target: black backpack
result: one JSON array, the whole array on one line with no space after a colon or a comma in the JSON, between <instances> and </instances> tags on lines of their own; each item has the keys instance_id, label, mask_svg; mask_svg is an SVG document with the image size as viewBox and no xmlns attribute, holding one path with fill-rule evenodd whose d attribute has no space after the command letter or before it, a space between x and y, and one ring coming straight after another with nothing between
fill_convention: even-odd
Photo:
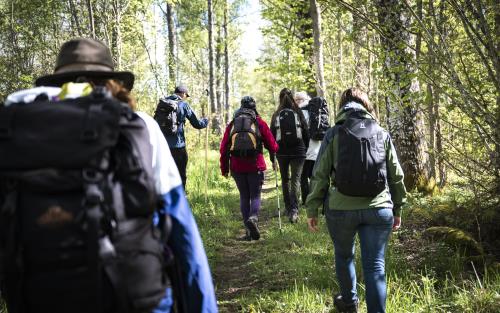
<instances>
[{"instance_id":1,"label":"black backpack","mask_svg":"<svg viewBox=\"0 0 500 313\"><path fill-rule=\"evenodd\" d=\"M110 97L104 89L98 88L90 96L56 102L44 101L17 104L0 108L0 205L0 279L2 293L10 313L53 312L87 313L92 312L119 312L142 313L151 312L161 300L169 283L165 273L165 259L164 246L160 241L161 231L152 225L152 216L156 208L158 198L155 192L151 161L152 149L145 123L124 104Z\"/></svg>"},{"instance_id":2,"label":"black backpack","mask_svg":"<svg viewBox=\"0 0 500 313\"><path fill-rule=\"evenodd\" d=\"M165 137L166 136L172 136L177 134L179 125L178 116L178 105L179 101L167 98L162 98L159 102L156 109L154 114L154 118L158 123Z\"/></svg>"},{"instance_id":3,"label":"black backpack","mask_svg":"<svg viewBox=\"0 0 500 313\"><path fill-rule=\"evenodd\" d=\"M258 153L262 153L262 143L260 131L258 125L256 114L253 110L247 109L241 109L237 111L233 120L233 126L230 135L230 147L229 151L230 155L240 157L255 157Z\"/></svg>"},{"instance_id":4,"label":"black backpack","mask_svg":"<svg viewBox=\"0 0 500 313\"><path fill-rule=\"evenodd\" d=\"M299 143L302 138L302 130L300 121L299 116L294 110L290 109L282 109L279 113L275 120L277 131L277 136L276 141L282 143L286 145L295 145Z\"/></svg>"},{"instance_id":5,"label":"black backpack","mask_svg":"<svg viewBox=\"0 0 500 313\"><path fill-rule=\"evenodd\" d=\"M379 126L375 120L368 118L363 118L359 112L355 112L350 114L343 124L334 126L338 129L338 156L335 174L335 185L339 192L345 195L360 197L375 197L386 189L387 184L386 163L386 153L384 145L386 134L384 130Z\"/></svg>"},{"instance_id":6,"label":"black backpack","mask_svg":"<svg viewBox=\"0 0 500 313\"><path fill-rule=\"evenodd\" d=\"M329 118L329 111L327 103L325 99L321 97L313 97L309 102L307 107L309 114L309 132L311 139L316 140L323 140L326 132L330 127Z\"/></svg>"}]
</instances>

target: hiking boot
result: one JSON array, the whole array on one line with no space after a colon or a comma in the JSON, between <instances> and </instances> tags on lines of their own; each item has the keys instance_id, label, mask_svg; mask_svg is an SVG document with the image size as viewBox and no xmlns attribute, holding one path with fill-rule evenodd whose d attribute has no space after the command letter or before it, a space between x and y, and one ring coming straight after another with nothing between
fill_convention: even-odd
<instances>
[{"instance_id":1,"label":"hiking boot","mask_svg":"<svg viewBox=\"0 0 500 313\"><path fill-rule=\"evenodd\" d=\"M359 302L360 301L356 300L352 303L346 304L339 293L334 298L334 305L338 313L357 313L358 311L358 306Z\"/></svg>"},{"instance_id":2,"label":"hiking boot","mask_svg":"<svg viewBox=\"0 0 500 313\"><path fill-rule=\"evenodd\" d=\"M260 234L257 223L258 222L258 218L255 216L251 216L245 223L245 225L249 231L251 239L254 240L259 240L260 238Z\"/></svg>"},{"instance_id":3,"label":"hiking boot","mask_svg":"<svg viewBox=\"0 0 500 313\"><path fill-rule=\"evenodd\" d=\"M290 223L297 223L298 221L298 213L296 212L294 212L290 214L289 217Z\"/></svg>"}]
</instances>

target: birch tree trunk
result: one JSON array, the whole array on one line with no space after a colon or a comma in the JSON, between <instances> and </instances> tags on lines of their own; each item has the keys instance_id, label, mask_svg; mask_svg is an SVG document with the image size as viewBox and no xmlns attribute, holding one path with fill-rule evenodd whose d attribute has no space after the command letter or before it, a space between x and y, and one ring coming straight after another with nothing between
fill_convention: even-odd
<instances>
[{"instance_id":1,"label":"birch tree trunk","mask_svg":"<svg viewBox=\"0 0 500 313\"><path fill-rule=\"evenodd\" d=\"M90 35L92 38L96 38L95 25L94 15L91 0L87 0L87 6L89 17L89 23Z\"/></svg>"},{"instance_id":2,"label":"birch tree trunk","mask_svg":"<svg viewBox=\"0 0 500 313\"><path fill-rule=\"evenodd\" d=\"M378 0L377 6L379 22L384 33L381 37L384 59L384 75L387 82L388 96L386 97L387 121L389 131L398 149L399 159L405 174L405 185L409 190L427 185L427 170L425 162L425 142L420 129L422 124L421 117L415 98L415 93L419 90L418 82L412 79L411 74L415 71L412 66L414 55L404 47L410 46L410 36L408 32L409 20L403 13L402 4L396 0Z\"/></svg>"},{"instance_id":3,"label":"birch tree trunk","mask_svg":"<svg viewBox=\"0 0 500 313\"><path fill-rule=\"evenodd\" d=\"M121 20L123 9L121 6L121 1L117 0L113 0L112 4L114 19L112 34L112 51L115 62L116 68L119 69L121 68L122 58L122 41L121 24Z\"/></svg>"},{"instance_id":4,"label":"birch tree trunk","mask_svg":"<svg viewBox=\"0 0 500 313\"><path fill-rule=\"evenodd\" d=\"M319 6L316 0L310 0L310 14L312 18L314 44L313 48L314 62L316 69L316 90L318 96L325 97L325 88L324 68L323 51L322 30L321 25L322 21L321 16L321 11Z\"/></svg>"},{"instance_id":5,"label":"birch tree trunk","mask_svg":"<svg viewBox=\"0 0 500 313\"><path fill-rule=\"evenodd\" d=\"M176 75L176 58L175 51L176 41L176 37L175 33L176 33L174 21L174 14L172 5L167 1L166 10L167 8L166 17L167 21L168 41L168 71L170 84L174 86L177 84Z\"/></svg>"},{"instance_id":6,"label":"birch tree trunk","mask_svg":"<svg viewBox=\"0 0 500 313\"><path fill-rule=\"evenodd\" d=\"M222 116L223 105L222 104L222 92L221 87L222 83L222 79L220 71L221 67L222 55L223 54L222 49L222 25L217 30L217 34L215 52L215 72L216 96L216 106L218 110L217 114L222 124L220 116Z\"/></svg>"},{"instance_id":7,"label":"birch tree trunk","mask_svg":"<svg viewBox=\"0 0 500 313\"><path fill-rule=\"evenodd\" d=\"M209 60L209 87L210 105L212 117L212 130L216 133L220 133L220 127L219 122L217 116L218 108L216 107L215 94L214 56L213 22L214 21L213 14L213 4L212 0L207 0L208 8L208 38Z\"/></svg>"},{"instance_id":8,"label":"birch tree trunk","mask_svg":"<svg viewBox=\"0 0 500 313\"><path fill-rule=\"evenodd\" d=\"M73 0L69 0L70 11L72 16L72 18L74 25L74 29L80 38L81 37L83 36L83 33L79 20L77 9L75 5Z\"/></svg>"},{"instance_id":9,"label":"birch tree trunk","mask_svg":"<svg viewBox=\"0 0 500 313\"><path fill-rule=\"evenodd\" d=\"M369 91L368 65L364 58L362 53L361 48L367 46L368 38L367 39L368 31L366 26L366 22L357 16L353 12L352 16L353 20L352 30L353 38L352 46L353 44L353 53L355 66L354 67L354 85L362 89L367 92ZM359 0L355 2L359 10L363 10L365 2L364 0Z\"/></svg>"},{"instance_id":10,"label":"birch tree trunk","mask_svg":"<svg viewBox=\"0 0 500 313\"><path fill-rule=\"evenodd\" d=\"M223 35L224 37L224 85L225 95L224 99L225 111L225 124L229 123L231 119L230 94L229 76L230 70L229 55L228 46L229 42L227 25L228 5L227 0L225 0L224 5Z\"/></svg>"}]
</instances>

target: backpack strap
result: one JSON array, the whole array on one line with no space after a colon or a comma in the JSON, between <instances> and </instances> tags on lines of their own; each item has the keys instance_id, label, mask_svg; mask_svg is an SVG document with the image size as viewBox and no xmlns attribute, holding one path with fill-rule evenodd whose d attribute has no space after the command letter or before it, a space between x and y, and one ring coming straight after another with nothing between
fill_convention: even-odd
<instances>
[{"instance_id":1,"label":"backpack strap","mask_svg":"<svg viewBox=\"0 0 500 313\"><path fill-rule=\"evenodd\" d=\"M18 199L17 183L13 182L6 183L3 205L0 210L1 217L0 224L2 235L1 242L3 251L1 256L2 271L0 274L2 288L5 283L6 290L2 290L4 298L7 300L9 312L16 313L24 312L24 305L22 300L22 296L24 287L24 279L22 270L24 261L20 252L19 254L18 235L17 222L15 218L15 213L17 205ZM5 267L10 267L15 269L15 271L4 272Z\"/></svg>"},{"instance_id":2,"label":"backpack strap","mask_svg":"<svg viewBox=\"0 0 500 313\"><path fill-rule=\"evenodd\" d=\"M103 288L101 284L101 277L99 269L99 256L100 252L99 241L99 234L100 224L102 217L101 206L104 200L104 196L98 185L103 179L103 174L97 170L91 169L84 169L82 172L82 176L85 184L84 186L85 190L84 207L86 216L84 224L86 228L88 246L87 247L87 260L89 268L89 274L91 275L94 282L95 290L93 297L94 303L94 307L98 308L98 312L102 311L103 307L100 298Z\"/></svg>"},{"instance_id":3,"label":"backpack strap","mask_svg":"<svg viewBox=\"0 0 500 313\"><path fill-rule=\"evenodd\" d=\"M103 108L102 104L98 103L99 104L92 104L88 107L84 124L81 134L81 141L88 142L97 140L99 136L95 117L101 114Z\"/></svg>"},{"instance_id":4,"label":"backpack strap","mask_svg":"<svg viewBox=\"0 0 500 313\"><path fill-rule=\"evenodd\" d=\"M12 122L14 114L16 110L16 106L12 106L10 109L6 110L1 110L4 112L1 112L0 117L0 140L3 140L8 139L12 137Z\"/></svg>"},{"instance_id":5,"label":"backpack strap","mask_svg":"<svg viewBox=\"0 0 500 313\"><path fill-rule=\"evenodd\" d=\"M99 185L103 181L104 177L103 173L97 170L87 168L83 170L83 174L85 193L85 199L84 204L86 215L87 239L88 244L87 255L90 275L94 276L93 278L96 288L94 296L95 307L99 309L97 312L101 312L103 307L102 290L103 292L102 279L102 273L99 268L102 261L103 268L113 287L116 300L117 312L129 312L127 304L127 291L124 283L119 273L115 259L116 255L116 251L108 235L101 236L99 232L103 217L102 206L104 202L104 195ZM125 212L117 212L118 216Z\"/></svg>"}]
</instances>

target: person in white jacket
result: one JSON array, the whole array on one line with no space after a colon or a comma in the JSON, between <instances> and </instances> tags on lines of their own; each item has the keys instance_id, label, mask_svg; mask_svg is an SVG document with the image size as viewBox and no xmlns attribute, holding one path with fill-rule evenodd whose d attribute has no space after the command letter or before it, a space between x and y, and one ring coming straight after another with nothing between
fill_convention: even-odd
<instances>
[{"instance_id":1,"label":"person in white jacket","mask_svg":"<svg viewBox=\"0 0 500 313\"><path fill-rule=\"evenodd\" d=\"M301 191L302 205L304 205L308 194L309 194L309 189L310 179L312 175L313 168L318 155L319 150L321 145L321 141L319 140L310 139L308 149L306 153L306 159L302 171L300 182L301 187ZM301 109L307 122L309 127L310 120L310 116L308 108L308 104L311 99L305 91L304 91L294 93L294 99Z\"/></svg>"}]
</instances>

